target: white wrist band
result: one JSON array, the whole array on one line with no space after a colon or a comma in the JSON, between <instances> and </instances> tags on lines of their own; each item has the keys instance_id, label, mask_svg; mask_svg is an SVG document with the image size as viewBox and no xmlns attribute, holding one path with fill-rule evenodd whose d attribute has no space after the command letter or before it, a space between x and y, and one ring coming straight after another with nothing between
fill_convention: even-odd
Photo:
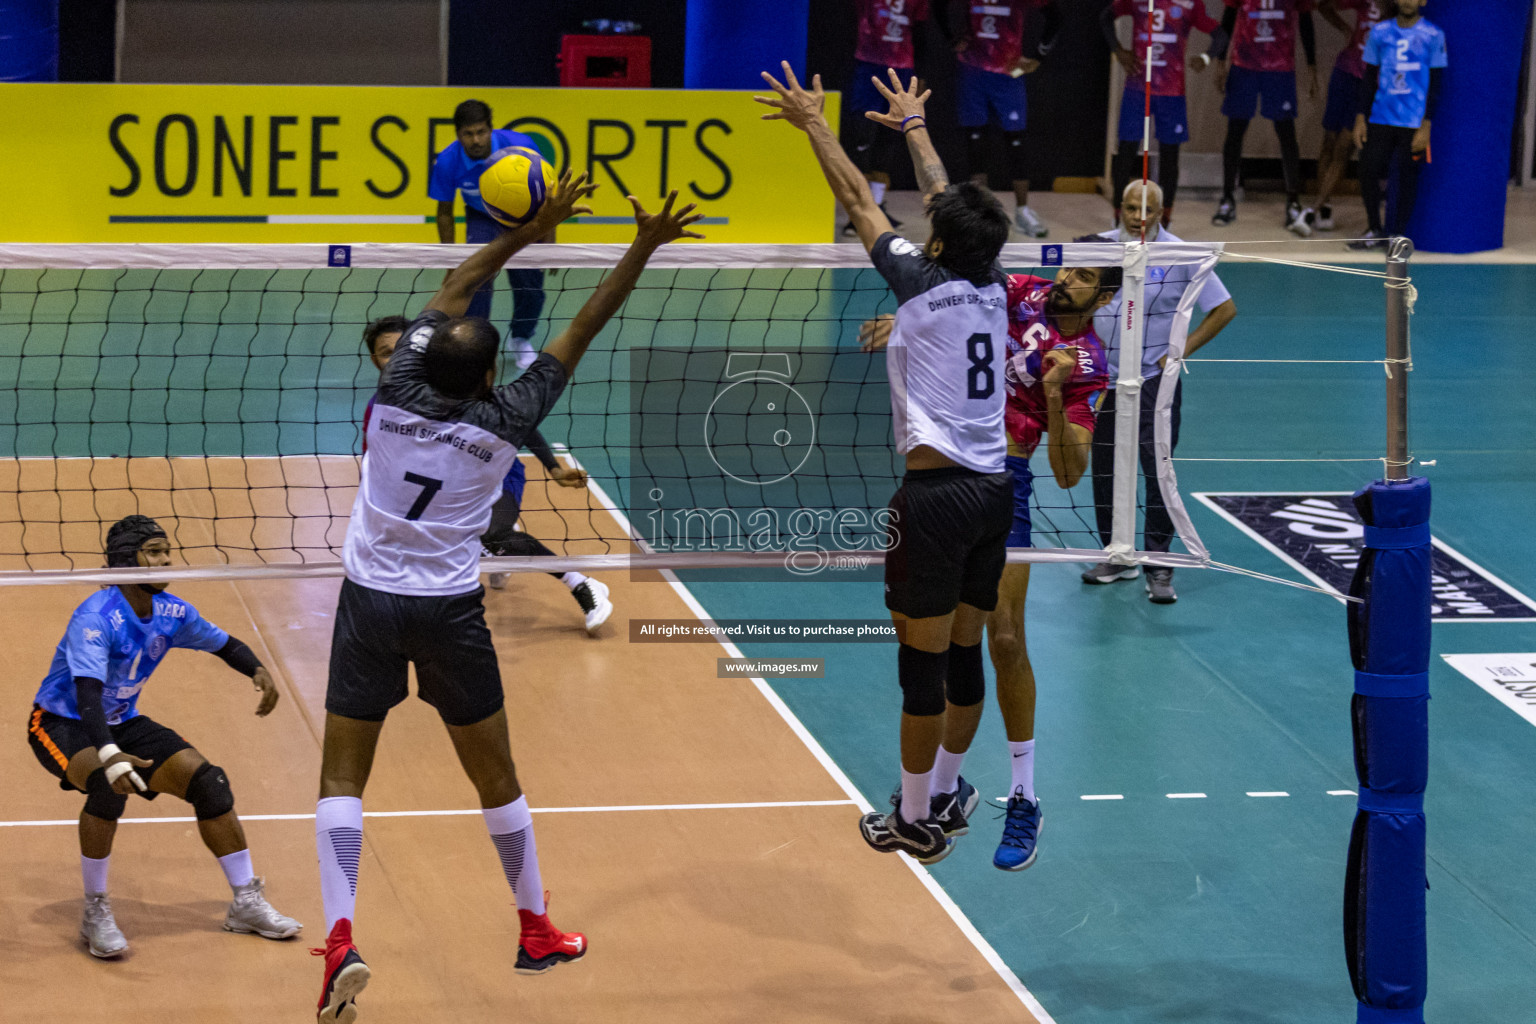
<instances>
[{"instance_id":1,"label":"white wrist band","mask_svg":"<svg viewBox=\"0 0 1536 1024\"><path fill-rule=\"evenodd\" d=\"M146 791L146 786L131 764L122 762L105 767L105 776L109 784L113 784L124 775L128 775L131 782L138 791L142 792ZM109 743L97 749L99 759L103 762L122 752L116 744Z\"/></svg>"}]
</instances>

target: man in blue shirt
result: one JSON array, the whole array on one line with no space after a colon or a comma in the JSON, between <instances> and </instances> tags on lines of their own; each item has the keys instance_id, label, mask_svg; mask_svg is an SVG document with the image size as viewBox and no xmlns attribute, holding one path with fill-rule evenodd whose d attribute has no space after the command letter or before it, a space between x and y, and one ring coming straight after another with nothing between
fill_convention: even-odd
<instances>
[{"instance_id":1,"label":"man in blue shirt","mask_svg":"<svg viewBox=\"0 0 1536 1024\"><path fill-rule=\"evenodd\" d=\"M203 840L217 858L235 895L223 922L225 930L281 940L298 934L303 925L274 911L263 896L264 880L253 875L251 858L224 770L211 764L178 734L139 713L136 701L146 682L172 647L215 652L225 663L251 677L262 697L256 714L266 716L278 702L278 692L269 673L246 645L201 617L192 605L165 592L162 583L125 583L99 591L77 607L35 700L29 723L29 744L43 767L60 780L60 788L87 794L79 829L85 897L81 933L93 955L105 958L124 954L129 946L115 922L106 891L110 854L117 825L131 792L150 800L165 792L192 804ZM163 529L150 518L133 514L116 523L107 533L106 554L109 567L162 567L170 564L170 544Z\"/></svg>"},{"instance_id":2,"label":"man in blue shirt","mask_svg":"<svg viewBox=\"0 0 1536 1024\"><path fill-rule=\"evenodd\" d=\"M479 100L467 100L457 106L454 113L456 140L438 154L429 181L429 197L438 201L436 220L440 243L455 243L454 192L463 193L467 244L486 244L506 229L484 212L478 182L492 154L512 145L537 150L532 138L520 132L493 129L490 107ZM521 370L531 364L536 356L532 341L545 300L542 268L508 268L506 274L512 291L513 313L506 344ZM476 293L466 315L489 319L494 288L494 278ZM540 242L555 242L553 231Z\"/></svg>"},{"instance_id":3,"label":"man in blue shirt","mask_svg":"<svg viewBox=\"0 0 1536 1024\"><path fill-rule=\"evenodd\" d=\"M1349 244L1351 249L1362 250L1385 247L1387 238L1402 234L1415 205L1419 160L1429 157L1431 123L1438 101L1443 70L1448 64L1445 33L1420 15L1426 0L1396 0L1397 17L1378 24L1367 37L1364 55L1366 73L1362 79L1354 135L1361 152L1359 177L1369 228L1365 237ZM1384 232L1381 213L1381 181L1395 170L1398 176L1398 195L1392 224Z\"/></svg>"}]
</instances>

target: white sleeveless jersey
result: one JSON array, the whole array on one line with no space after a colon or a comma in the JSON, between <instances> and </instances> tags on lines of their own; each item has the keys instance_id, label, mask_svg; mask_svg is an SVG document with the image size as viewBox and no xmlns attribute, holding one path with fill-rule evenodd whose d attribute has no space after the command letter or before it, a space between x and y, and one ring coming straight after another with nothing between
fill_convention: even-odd
<instances>
[{"instance_id":1,"label":"white sleeveless jersey","mask_svg":"<svg viewBox=\"0 0 1536 1024\"><path fill-rule=\"evenodd\" d=\"M566 384L565 368L551 356L541 356L522 377L478 400L453 400L439 394L426 385L422 358L433 331L449 317L428 309L404 332L385 370L367 428L360 483L344 545L343 562L349 580L372 589L402 595L455 595L478 587L480 540L520 443L548 412Z\"/></svg>"},{"instance_id":2,"label":"white sleeveless jersey","mask_svg":"<svg viewBox=\"0 0 1536 1024\"><path fill-rule=\"evenodd\" d=\"M964 467L987 474L1004 472L1007 443L1004 424L1006 344L1008 336L1005 275L996 267L993 280L980 287L925 258L916 245L890 232L882 236L871 251L872 262L893 290L900 305L887 351L897 452L904 454L919 446L928 445Z\"/></svg>"}]
</instances>

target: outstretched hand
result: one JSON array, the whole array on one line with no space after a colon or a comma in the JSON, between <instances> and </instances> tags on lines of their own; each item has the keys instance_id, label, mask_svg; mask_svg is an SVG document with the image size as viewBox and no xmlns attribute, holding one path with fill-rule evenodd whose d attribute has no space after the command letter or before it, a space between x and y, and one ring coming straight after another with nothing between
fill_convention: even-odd
<instances>
[{"instance_id":1,"label":"outstretched hand","mask_svg":"<svg viewBox=\"0 0 1536 1024\"><path fill-rule=\"evenodd\" d=\"M637 225L636 242L648 246L653 249L680 238L703 239L703 235L685 229L703 218L703 213L695 213L696 204L690 203L674 212L673 207L678 194L677 190L671 190L661 211L653 215L646 212L636 197L632 196L627 197L634 208Z\"/></svg>"},{"instance_id":2,"label":"outstretched hand","mask_svg":"<svg viewBox=\"0 0 1536 1024\"><path fill-rule=\"evenodd\" d=\"M859 329L860 348L862 352L871 353L882 351L886 349L895 324L895 316L891 314L881 314L873 319L864 322Z\"/></svg>"},{"instance_id":3,"label":"outstretched hand","mask_svg":"<svg viewBox=\"0 0 1536 1024\"><path fill-rule=\"evenodd\" d=\"M1049 385L1059 385L1067 382L1077 364L1077 347L1056 347L1046 352L1042 360L1042 383Z\"/></svg>"},{"instance_id":4,"label":"outstretched hand","mask_svg":"<svg viewBox=\"0 0 1536 1024\"><path fill-rule=\"evenodd\" d=\"M548 470L549 477L560 486L570 488L581 488L586 486L588 477L586 471L579 468L558 464Z\"/></svg>"},{"instance_id":5,"label":"outstretched hand","mask_svg":"<svg viewBox=\"0 0 1536 1024\"><path fill-rule=\"evenodd\" d=\"M904 87L895 69L888 69L891 87L887 88L878 76L872 76L872 82L879 93L889 103L889 111L883 114L873 111L866 112L866 117L888 128L901 131L905 120L910 117L923 117L925 113L924 106L932 91L925 89L919 92L920 82L914 75Z\"/></svg>"},{"instance_id":6,"label":"outstretched hand","mask_svg":"<svg viewBox=\"0 0 1536 1024\"><path fill-rule=\"evenodd\" d=\"M261 695L256 713L258 717L265 717L275 708L279 699L279 692L268 670L264 667L258 667L251 680Z\"/></svg>"},{"instance_id":7,"label":"outstretched hand","mask_svg":"<svg viewBox=\"0 0 1536 1024\"><path fill-rule=\"evenodd\" d=\"M788 61L783 61L781 65L787 84L782 84L766 71L761 73L762 78L774 89L777 95L773 97L753 96L754 101L773 108L775 112L761 116L765 120L781 119L802 130L807 130L813 125L823 120L824 94L819 74L812 77L812 88L809 92L800 85Z\"/></svg>"},{"instance_id":8,"label":"outstretched hand","mask_svg":"<svg viewBox=\"0 0 1536 1024\"><path fill-rule=\"evenodd\" d=\"M544 225L551 229L575 214L590 214L594 211L588 206L580 205L581 201L591 196L597 187L597 183L589 183L585 172L574 175L568 169L561 177L549 194L536 216Z\"/></svg>"}]
</instances>

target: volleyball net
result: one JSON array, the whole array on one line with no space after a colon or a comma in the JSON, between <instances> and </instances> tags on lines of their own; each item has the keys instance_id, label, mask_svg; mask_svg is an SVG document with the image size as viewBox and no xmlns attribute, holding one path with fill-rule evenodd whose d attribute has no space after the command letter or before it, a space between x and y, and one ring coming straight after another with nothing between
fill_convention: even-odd
<instances>
[{"instance_id":1,"label":"volleyball net","mask_svg":"<svg viewBox=\"0 0 1536 1024\"><path fill-rule=\"evenodd\" d=\"M380 316L417 314L470 246L367 245L0 245L0 582L107 581L135 572L165 578L336 575L359 474L363 411L379 380L362 341L364 325ZM860 345L861 327L897 306L860 247L839 245L688 246L659 250L623 309L597 338L541 431L562 461L589 473L587 487L557 487L525 453L524 525L557 556L487 558L486 570L719 568L774 577L880 564L903 461L894 451L887 358ZM1009 271L1053 278L1063 266L1123 267L1122 293L1096 319L1096 331L1118 350L1114 445L1099 444L1073 487L1058 487L1043 442L1034 459L1033 545L1010 552L1010 560L1213 565L1181 496L1171 413L1184 364L1182 354L1201 290L1225 249L1197 243L1008 245L1002 259ZM535 347L564 328L623 246L530 246L508 266L546 270ZM179 564L167 570L103 570L102 539L109 525L130 512L154 516L168 529ZM1174 535L1166 550L1146 550L1144 471L1155 478ZM1170 339L1166 372L1143 380L1142 347L1150 329ZM1379 283L1361 289L1361 317L1381 324ZM1381 362L1380 327L1363 335L1357 363ZM501 277L492 319L503 330L511 312L510 289ZM1137 414L1142 388L1157 410L1149 422ZM1150 421L1155 458L1144 460L1141 442Z\"/></svg>"}]
</instances>

